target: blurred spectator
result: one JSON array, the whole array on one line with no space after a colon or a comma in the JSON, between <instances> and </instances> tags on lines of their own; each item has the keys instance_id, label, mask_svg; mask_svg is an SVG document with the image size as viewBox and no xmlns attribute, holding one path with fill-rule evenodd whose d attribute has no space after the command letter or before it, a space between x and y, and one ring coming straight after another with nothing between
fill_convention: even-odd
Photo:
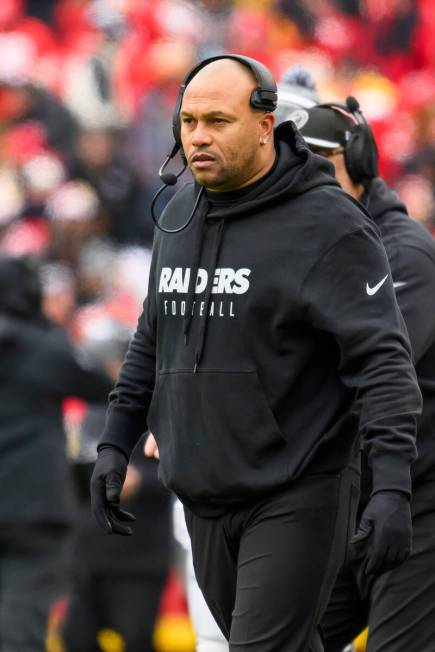
<instances>
[{"instance_id":1,"label":"blurred spectator","mask_svg":"<svg viewBox=\"0 0 435 652\"><path fill-rule=\"evenodd\" d=\"M29 219L24 222L18 221L14 221L5 232L0 244L0 251L11 256L31 256L33 257L44 256L48 250L50 245L50 233L47 225L45 221L39 218Z\"/></svg>"},{"instance_id":2,"label":"blurred spectator","mask_svg":"<svg viewBox=\"0 0 435 652\"><path fill-rule=\"evenodd\" d=\"M64 98L67 105L83 127L91 129L103 129L117 126L121 120L115 86L114 77L119 42L126 30L126 18L115 2L106 0L93 0L88 6L85 16L88 20L91 27L95 28L92 48L83 56L71 56L66 69L66 78L64 82Z\"/></svg>"},{"instance_id":3,"label":"blurred spectator","mask_svg":"<svg viewBox=\"0 0 435 652\"><path fill-rule=\"evenodd\" d=\"M43 306L43 312L52 322L60 326L67 328L71 322L76 306L76 291L75 280L70 268L60 263L51 263L42 267L40 275L42 284Z\"/></svg>"},{"instance_id":4,"label":"blurred spectator","mask_svg":"<svg viewBox=\"0 0 435 652\"><path fill-rule=\"evenodd\" d=\"M113 292L113 283L112 278L115 272L115 268L117 255L117 250L109 240L94 238L86 242L81 248L78 263L77 271L79 298L80 304L100 302L107 300Z\"/></svg>"},{"instance_id":5,"label":"blurred spectator","mask_svg":"<svg viewBox=\"0 0 435 652\"><path fill-rule=\"evenodd\" d=\"M81 247L91 237L104 231L105 222L97 195L90 185L82 181L71 181L59 187L49 198L47 204L47 213L51 221L52 241L52 255L69 264L76 266Z\"/></svg>"},{"instance_id":6,"label":"blurred spectator","mask_svg":"<svg viewBox=\"0 0 435 652\"><path fill-rule=\"evenodd\" d=\"M115 240L119 242L133 242L141 240L150 240L150 229L144 224L146 215L142 203L142 183L130 164L122 147L122 135L109 130L94 130L81 131L77 144L77 159L76 176L89 182L96 191L103 209L108 219L107 233Z\"/></svg>"},{"instance_id":7,"label":"blurred spectator","mask_svg":"<svg viewBox=\"0 0 435 652\"><path fill-rule=\"evenodd\" d=\"M74 516L74 503L66 454L62 418L62 401L72 395L91 401L104 401L112 384L110 378L93 364L92 360L75 352L61 329L48 320L42 312L41 289L35 272L23 259L0 257L0 342L2 361L0 373L0 444L1 450L0 489L2 496L0 508L0 560L2 580L0 590L0 648L13 652L43 650L49 608L66 588L65 548Z\"/></svg>"},{"instance_id":8,"label":"blurred spectator","mask_svg":"<svg viewBox=\"0 0 435 652\"><path fill-rule=\"evenodd\" d=\"M154 43L148 54L148 65L153 75L153 84L139 101L135 116L131 124L128 140L129 152L136 168L144 181L148 181L150 195L154 193L155 189L160 183L157 172L164 158L172 148L173 138L171 129L173 108L178 92L180 82L195 61L195 51L191 45L179 40L160 39Z\"/></svg>"},{"instance_id":9,"label":"blurred spectator","mask_svg":"<svg viewBox=\"0 0 435 652\"><path fill-rule=\"evenodd\" d=\"M24 203L24 199L20 189L17 175L14 169L9 167L4 166L0 168L0 193L1 197L0 208L0 236L5 233L7 228L16 216L20 214Z\"/></svg>"},{"instance_id":10,"label":"blurred spectator","mask_svg":"<svg viewBox=\"0 0 435 652\"><path fill-rule=\"evenodd\" d=\"M435 142L433 146L428 145L419 151L414 158L409 161L407 166L409 170L420 174L428 180L433 188L435 187Z\"/></svg>"},{"instance_id":11,"label":"blurred spectator","mask_svg":"<svg viewBox=\"0 0 435 652\"><path fill-rule=\"evenodd\" d=\"M409 175L402 178L396 186L396 189L400 197L407 207L412 218L419 222L431 231L435 230L435 201L432 184L422 176L416 175Z\"/></svg>"},{"instance_id":12,"label":"blurred spectator","mask_svg":"<svg viewBox=\"0 0 435 652\"><path fill-rule=\"evenodd\" d=\"M24 205L20 215L21 219L32 218L46 218L47 201L52 193L54 193L65 180L66 173L65 169L60 160L56 155L48 152L43 152L26 160L21 167L21 179L24 201Z\"/></svg>"},{"instance_id":13,"label":"blurred spectator","mask_svg":"<svg viewBox=\"0 0 435 652\"><path fill-rule=\"evenodd\" d=\"M56 48L56 41L54 35L48 25L37 18L28 14L25 0L3 0L0 4L0 41L9 42L11 47L11 54L15 46L23 51L27 57L31 52L35 58L34 65L38 65L38 76L46 73L50 64L50 59L54 56ZM14 60L6 62L13 68ZM6 63L2 61L0 67ZM26 72L29 74L30 70Z\"/></svg>"},{"instance_id":14,"label":"blurred spectator","mask_svg":"<svg viewBox=\"0 0 435 652\"><path fill-rule=\"evenodd\" d=\"M57 151L67 166L71 166L73 162L78 127L75 120L65 106L56 99L45 89L38 87L27 81L2 79L0 74L0 119L12 125L33 122L41 125L49 147Z\"/></svg>"}]
</instances>

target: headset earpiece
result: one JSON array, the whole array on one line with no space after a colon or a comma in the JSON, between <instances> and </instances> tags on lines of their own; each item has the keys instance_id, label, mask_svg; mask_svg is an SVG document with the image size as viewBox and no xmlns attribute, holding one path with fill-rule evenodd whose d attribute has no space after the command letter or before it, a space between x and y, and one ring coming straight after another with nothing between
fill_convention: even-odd
<instances>
[{"instance_id":1,"label":"headset earpiece","mask_svg":"<svg viewBox=\"0 0 435 652\"><path fill-rule=\"evenodd\" d=\"M359 103L352 95L346 98L346 105L347 109L354 117L357 123L354 129L350 132L350 136L345 148L344 154L346 167L350 177L356 183L361 183L366 184L378 175L378 153L376 144L371 127L366 121L361 111Z\"/></svg>"},{"instance_id":2,"label":"headset earpiece","mask_svg":"<svg viewBox=\"0 0 435 652\"><path fill-rule=\"evenodd\" d=\"M214 61L222 59L232 59L238 61L250 69L258 82L258 88L254 89L251 95L250 103L253 108L271 112L275 111L277 104L277 85L270 71L261 63L249 57L235 54L226 54L208 58L202 61L190 70L187 74L182 85L181 85L174 109L172 124L173 133L176 144L181 148L181 127L180 112L184 94L186 88L189 83L201 69Z\"/></svg>"},{"instance_id":3,"label":"headset earpiece","mask_svg":"<svg viewBox=\"0 0 435 652\"><path fill-rule=\"evenodd\" d=\"M326 103L318 105L319 108L329 108L350 115L356 123L349 131L349 136L344 148L344 157L347 171L353 182L366 185L374 178L378 176L378 151L371 127L366 121L363 115L358 101L352 96L348 96L345 104L335 103Z\"/></svg>"}]
</instances>

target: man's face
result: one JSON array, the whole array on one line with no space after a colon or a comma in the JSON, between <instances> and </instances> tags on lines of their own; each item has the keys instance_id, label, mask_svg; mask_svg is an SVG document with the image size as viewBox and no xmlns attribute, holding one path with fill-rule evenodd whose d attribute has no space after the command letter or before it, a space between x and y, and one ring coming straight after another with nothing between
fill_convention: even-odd
<instances>
[{"instance_id":1,"label":"man's face","mask_svg":"<svg viewBox=\"0 0 435 652\"><path fill-rule=\"evenodd\" d=\"M344 155L344 149L341 147L334 150L330 150L320 149L314 146L310 146L311 151L328 159L333 164L336 178L343 190L358 200L360 198L364 190L362 184L355 184L347 171Z\"/></svg>"},{"instance_id":2,"label":"man's face","mask_svg":"<svg viewBox=\"0 0 435 652\"><path fill-rule=\"evenodd\" d=\"M190 169L197 182L211 190L220 191L234 190L248 184L259 172L264 164L264 153L261 149L265 131L264 120L265 113L253 110L249 103L250 96L255 84L248 73L236 66L217 66L210 64L194 77L185 92L180 113L182 146Z\"/></svg>"}]
</instances>

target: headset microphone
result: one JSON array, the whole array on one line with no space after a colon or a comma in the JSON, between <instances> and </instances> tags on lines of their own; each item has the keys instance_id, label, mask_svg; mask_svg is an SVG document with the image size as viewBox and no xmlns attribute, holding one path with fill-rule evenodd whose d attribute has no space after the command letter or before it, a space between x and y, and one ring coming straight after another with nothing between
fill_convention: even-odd
<instances>
[{"instance_id":1,"label":"headset microphone","mask_svg":"<svg viewBox=\"0 0 435 652\"><path fill-rule=\"evenodd\" d=\"M351 113L355 113L359 111L360 111L360 105L358 101L355 97L349 95L346 99L346 103L347 107Z\"/></svg>"},{"instance_id":2,"label":"headset microphone","mask_svg":"<svg viewBox=\"0 0 435 652\"><path fill-rule=\"evenodd\" d=\"M153 221L156 227L165 232L170 233L176 233L184 229L188 225L186 224L179 228L171 230L165 229L159 224L159 218L156 217L154 208L157 200L167 187L176 185L178 179L184 172L187 166L187 162L185 161L182 169L176 174L164 171L166 167L179 150L180 146L176 143L171 152L166 158L164 162L160 168L158 173L160 178L164 185L157 191L152 200L150 210ZM196 202L195 209L197 206ZM188 224L191 219L190 217Z\"/></svg>"},{"instance_id":3,"label":"headset microphone","mask_svg":"<svg viewBox=\"0 0 435 652\"><path fill-rule=\"evenodd\" d=\"M187 165L185 164L181 171L175 174L169 172L165 172L165 169L169 163L176 155L180 148L177 142L173 147L172 151L166 158L159 170L158 173L161 180L166 186L172 186L177 183L178 179L185 170Z\"/></svg>"},{"instance_id":4,"label":"headset microphone","mask_svg":"<svg viewBox=\"0 0 435 652\"><path fill-rule=\"evenodd\" d=\"M178 180L177 175L176 175L172 173L159 173L160 178L165 185L167 186L171 186L176 185L176 184Z\"/></svg>"}]
</instances>

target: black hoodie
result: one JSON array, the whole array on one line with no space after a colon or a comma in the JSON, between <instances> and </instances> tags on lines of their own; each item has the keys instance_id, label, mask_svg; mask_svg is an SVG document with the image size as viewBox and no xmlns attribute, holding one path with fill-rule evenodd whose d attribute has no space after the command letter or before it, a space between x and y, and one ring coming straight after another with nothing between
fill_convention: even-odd
<instances>
[{"instance_id":1,"label":"black hoodie","mask_svg":"<svg viewBox=\"0 0 435 652\"><path fill-rule=\"evenodd\" d=\"M68 396L76 396L90 401L103 402L112 384L108 376L77 355L62 329L49 322L41 313L41 291L33 271L20 259L0 257L0 497L0 527L37 524L66 525L71 523L73 502L66 452L66 444L63 426L62 402Z\"/></svg>"},{"instance_id":2,"label":"black hoodie","mask_svg":"<svg viewBox=\"0 0 435 652\"><path fill-rule=\"evenodd\" d=\"M372 183L368 194L363 200L380 231L390 264L397 300L407 327L412 347L417 376L423 398L423 411L418 423L418 435L417 439L418 457L412 468L413 486L416 488L423 484L435 482L435 241L427 230L419 224L409 218L405 206L393 191L386 186L382 179L377 178Z\"/></svg>"},{"instance_id":3,"label":"black hoodie","mask_svg":"<svg viewBox=\"0 0 435 652\"><path fill-rule=\"evenodd\" d=\"M204 192L192 223L178 234L156 234L148 297L116 387L111 395L107 421L100 445L113 444L128 455L147 423L157 440L161 456L160 477L196 513L210 516L238 503L254 500L280 488L306 473L339 472L348 462L359 431L367 439L376 488L410 491L410 465L415 456L415 420L420 411L421 399L410 358L409 341L395 298L386 254L373 223L361 208L338 187L328 162L310 153L300 134L287 124L276 131L277 161L272 171L249 189L219 195L219 201L211 203ZM199 188L190 184L178 192L162 218L166 228L175 228L189 217Z\"/></svg>"}]
</instances>

